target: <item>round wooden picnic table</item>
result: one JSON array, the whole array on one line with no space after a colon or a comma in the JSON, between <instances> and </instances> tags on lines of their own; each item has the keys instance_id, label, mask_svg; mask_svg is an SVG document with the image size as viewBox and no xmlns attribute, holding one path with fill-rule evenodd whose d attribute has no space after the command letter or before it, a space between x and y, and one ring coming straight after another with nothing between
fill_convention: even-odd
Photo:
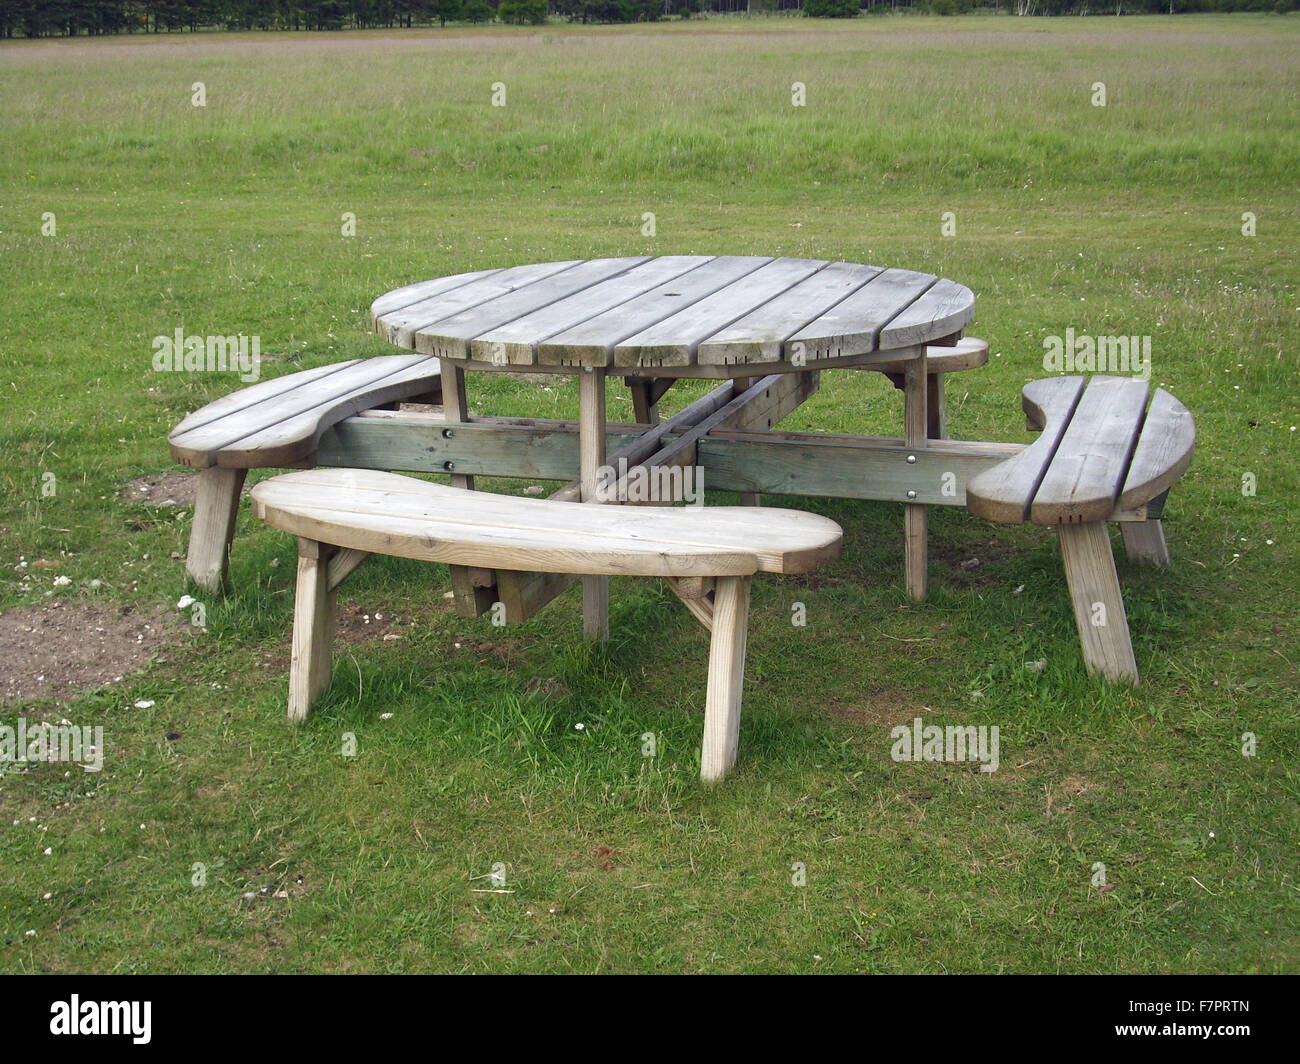
<instances>
[{"instance_id":1,"label":"round wooden picnic table","mask_svg":"<svg viewBox=\"0 0 1300 1064\"><path fill-rule=\"evenodd\" d=\"M392 344L442 359L443 404L449 418L468 420L464 372L578 373L580 380L580 497L596 502L599 472L606 462L605 376L629 378L638 422L657 422L656 401L673 379L708 378L734 381L717 400L741 402L742 389L771 374L812 374L824 369L903 364L906 444L924 448L927 440L926 345L955 339L974 316L974 295L966 286L927 273L845 262L753 256L636 256L531 264L459 274L408 285L379 297L371 306L372 323ZM922 505L906 505L907 590L917 599L925 595L926 508ZM587 634L601 636L607 631L607 577L583 577ZM453 482L472 488L472 477L453 477Z\"/></svg>"}]
</instances>

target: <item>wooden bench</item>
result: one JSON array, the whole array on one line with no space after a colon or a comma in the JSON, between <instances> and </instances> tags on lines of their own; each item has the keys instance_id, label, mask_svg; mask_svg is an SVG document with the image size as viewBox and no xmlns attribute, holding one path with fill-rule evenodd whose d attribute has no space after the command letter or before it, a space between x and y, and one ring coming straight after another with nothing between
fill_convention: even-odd
<instances>
[{"instance_id":1,"label":"wooden bench","mask_svg":"<svg viewBox=\"0 0 1300 1064\"><path fill-rule=\"evenodd\" d=\"M968 481L965 501L973 515L1010 525L1027 522L1056 527L1085 662L1090 672L1137 685L1139 679L1106 522L1119 522L1129 559L1167 566L1170 560L1161 520L1166 494L1190 464L1195 441L1194 421L1187 409L1165 390L1157 389L1148 409L1149 386L1143 380L1098 376L1092 378L1062 377L1030 382L1022 392L1029 430L1042 433L1033 444Z\"/></svg>"},{"instance_id":2,"label":"wooden bench","mask_svg":"<svg viewBox=\"0 0 1300 1064\"><path fill-rule=\"evenodd\" d=\"M225 582L240 493L248 469L307 467L314 465L316 448L323 434L336 423L367 410L402 401L441 401L440 362L435 358L411 354L354 360L289 374L240 389L199 409L182 420L168 437L172 456L178 463L202 470L186 561L187 572L198 585L215 593Z\"/></svg>"},{"instance_id":3,"label":"wooden bench","mask_svg":"<svg viewBox=\"0 0 1300 1064\"><path fill-rule=\"evenodd\" d=\"M721 780L734 764L738 739L751 578L755 572L805 573L839 557L843 530L829 519L795 510L739 507L632 507L510 497L455 488L378 470L322 469L281 475L257 484L252 493L255 516L300 538L288 711L291 720L304 720L311 704L330 684L335 591L370 552L492 570L572 574L665 577L711 633L701 773L705 781Z\"/></svg>"}]
</instances>

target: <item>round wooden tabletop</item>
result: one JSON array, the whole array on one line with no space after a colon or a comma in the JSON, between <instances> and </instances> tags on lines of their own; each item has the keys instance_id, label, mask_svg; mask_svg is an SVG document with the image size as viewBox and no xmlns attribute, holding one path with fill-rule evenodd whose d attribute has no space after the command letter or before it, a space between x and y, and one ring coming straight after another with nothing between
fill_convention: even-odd
<instances>
[{"instance_id":1,"label":"round wooden tabletop","mask_svg":"<svg viewBox=\"0 0 1300 1064\"><path fill-rule=\"evenodd\" d=\"M381 335L400 347L465 363L467 369L562 372L590 366L620 376L727 378L855 365L903 357L962 330L974 316L974 294L965 286L921 272L823 260L737 256L639 256L534 264L455 275L406 286L383 295L371 305L372 322Z\"/></svg>"}]
</instances>

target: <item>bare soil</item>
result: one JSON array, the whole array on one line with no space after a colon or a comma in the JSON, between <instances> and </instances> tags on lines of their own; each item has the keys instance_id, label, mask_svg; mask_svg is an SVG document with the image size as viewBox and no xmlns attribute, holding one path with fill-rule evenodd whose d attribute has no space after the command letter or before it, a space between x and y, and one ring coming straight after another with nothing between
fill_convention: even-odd
<instances>
[{"instance_id":1,"label":"bare soil","mask_svg":"<svg viewBox=\"0 0 1300 1064\"><path fill-rule=\"evenodd\" d=\"M145 610L126 605L71 599L16 608L0 614L0 660L5 663L0 675L0 705L21 702L50 702L61 706L92 690L122 680L146 666L163 648L179 645L185 625L180 615L161 606Z\"/></svg>"}]
</instances>

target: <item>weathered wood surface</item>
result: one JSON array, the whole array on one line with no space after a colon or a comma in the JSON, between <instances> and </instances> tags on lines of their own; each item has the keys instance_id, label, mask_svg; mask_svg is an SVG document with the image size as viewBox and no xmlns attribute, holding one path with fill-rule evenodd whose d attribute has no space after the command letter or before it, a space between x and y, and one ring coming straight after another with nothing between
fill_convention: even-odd
<instances>
[{"instance_id":1,"label":"weathered wood surface","mask_svg":"<svg viewBox=\"0 0 1300 1064\"><path fill-rule=\"evenodd\" d=\"M996 466L972 480L967 486L967 505L972 513L983 519L1008 524L1021 524L1029 519L1032 502L1084 390L1085 380L1079 377L1059 377L1030 382L1023 390L1023 404L1028 423L1042 432L1041 436L1016 456Z\"/></svg>"},{"instance_id":2,"label":"weathered wood surface","mask_svg":"<svg viewBox=\"0 0 1300 1064\"><path fill-rule=\"evenodd\" d=\"M738 746L751 583L751 578L731 576L718 579L710 617L711 639L703 741L701 753L701 779L709 783L720 781L734 767Z\"/></svg>"},{"instance_id":3,"label":"weathered wood surface","mask_svg":"<svg viewBox=\"0 0 1300 1064\"><path fill-rule=\"evenodd\" d=\"M934 275L899 269L885 269L876 274L866 285L792 334L786 342L787 349L796 347L809 362L873 352L879 349L878 338L881 329L932 287L938 279ZM923 343L946 334L937 331L914 342Z\"/></svg>"},{"instance_id":4,"label":"weathered wood surface","mask_svg":"<svg viewBox=\"0 0 1300 1064\"><path fill-rule=\"evenodd\" d=\"M524 265L470 275L460 275L446 280L461 282L444 289L437 289L427 297L394 310L384 311L375 310L390 296L381 296L371 307L372 321L380 335L397 346L414 350L416 332L439 321L503 296L580 264L582 260ZM420 286L408 286L407 291Z\"/></svg>"},{"instance_id":5,"label":"weathered wood surface","mask_svg":"<svg viewBox=\"0 0 1300 1064\"><path fill-rule=\"evenodd\" d=\"M698 362L705 364L751 363L778 362L783 357L784 343L801 326L827 311L865 285L880 272L879 268L839 262L831 264L750 311L698 344Z\"/></svg>"},{"instance_id":6,"label":"weathered wood surface","mask_svg":"<svg viewBox=\"0 0 1300 1064\"><path fill-rule=\"evenodd\" d=\"M804 573L839 556L842 534L838 525L824 517L792 510L727 507L629 508L517 498L457 489L380 471L316 469L282 475L257 484L252 493L255 514L270 525L307 539L362 551L484 568L526 568L540 572L648 576L737 576L757 572Z\"/></svg>"},{"instance_id":7,"label":"weathered wood surface","mask_svg":"<svg viewBox=\"0 0 1300 1064\"><path fill-rule=\"evenodd\" d=\"M412 355L397 355L358 360L295 373L243 388L209 404L182 420L168 437L173 460L192 467L267 468L291 466L310 462L320 437L331 425L375 406L411 398L441 388L438 360Z\"/></svg>"},{"instance_id":8,"label":"weathered wood surface","mask_svg":"<svg viewBox=\"0 0 1300 1064\"><path fill-rule=\"evenodd\" d=\"M778 259L766 264L744 278L617 344L614 350L614 362L616 366L653 368L690 365L695 362L698 345L707 338L795 286L829 264L824 260Z\"/></svg>"},{"instance_id":9,"label":"weathered wood surface","mask_svg":"<svg viewBox=\"0 0 1300 1064\"><path fill-rule=\"evenodd\" d=\"M947 279L940 279L920 297L898 313L883 326L877 336L878 347L887 350L922 343L962 330L973 319L974 297L969 288Z\"/></svg>"},{"instance_id":10,"label":"weathered wood surface","mask_svg":"<svg viewBox=\"0 0 1300 1064\"><path fill-rule=\"evenodd\" d=\"M1146 416L1117 504L1117 509L1129 509L1142 505L1166 491L1189 468L1195 444L1195 428L1192 416L1185 406L1164 389L1157 389Z\"/></svg>"},{"instance_id":11,"label":"weathered wood surface","mask_svg":"<svg viewBox=\"0 0 1300 1064\"><path fill-rule=\"evenodd\" d=\"M1107 526L1103 521L1081 524L1061 524L1058 528L1058 536L1075 619L1087 670L1110 680L1138 685L1139 678Z\"/></svg>"},{"instance_id":12,"label":"weathered wood surface","mask_svg":"<svg viewBox=\"0 0 1300 1064\"><path fill-rule=\"evenodd\" d=\"M757 363L770 372L796 372L816 361L846 362L939 340L960 331L973 315L974 299L968 289L926 273L820 260L732 256L670 256L537 264L413 285L381 297L371 306L374 326L396 344L441 357L469 360L476 369L515 367L536 373L586 365L629 376L742 376L746 364Z\"/></svg>"},{"instance_id":13,"label":"weathered wood surface","mask_svg":"<svg viewBox=\"0 0 1300 1064\"><path fill-rule=\"evenodd\" d=\"M466 359L470 354L469 341L613 277L617 277L646 261L646 257L619 257L585 261L516 289L511 292L439 319L414 331L414 346L417 351L445 358Z\"/></svg>"},{"instance_id":14,"label":"weathered wood surface","mask_svg":"<svg viewBox=\"0 0 1300 1064\"><path fill-rule=\"evenodd\" d=\"M1032 522L1041 525L1084 524L1106 520L1113 512L1143 421L1149 387L1141 380L1097 376L1090 380L1034 496L1030 512Z\"/></svg>"},{"instance_id":15,"label":"weathered wood surface","mask_svg":"<svg viewBox=\"0 0 1300 1064\"><path fill-rule=\"evenodd\" d=\"M925 348L927 373L932 377L938 375L983 367L988 362L989 348L987 341L972 337L959 339L953 346L929 346ZM863 368L889 375L899 375L900 379L895 382L898 387L902 387L901 375L905 372L906 361L883 361L870 364Z\"/></svg>"}]
</instances>

